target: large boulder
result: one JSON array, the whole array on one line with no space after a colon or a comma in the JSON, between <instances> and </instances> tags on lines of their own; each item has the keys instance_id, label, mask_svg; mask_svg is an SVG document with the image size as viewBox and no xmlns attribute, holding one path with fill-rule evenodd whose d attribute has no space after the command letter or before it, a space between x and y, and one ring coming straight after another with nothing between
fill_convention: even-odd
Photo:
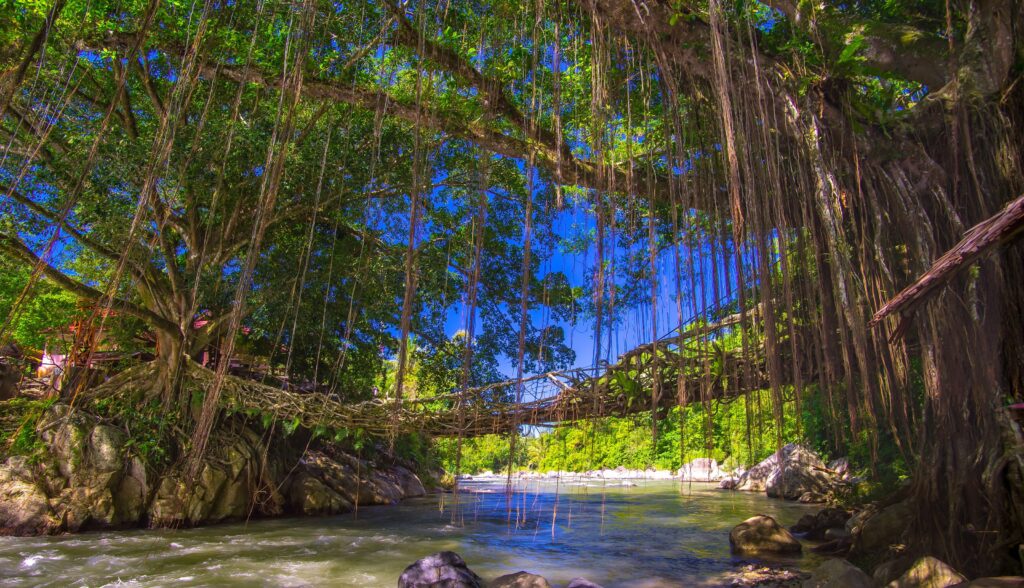
<instances>
[{"instance_id":1,"label":"large boulder","mask_svg":"<svg viewBox=\"0 0 1024 588\"><path fill-rule=\"evenodd\" d=\"M48 533L55 530L59 522L51 516L51 511L48 499L42 488L37 484L27 460L21 456L9 457L0 467L0 534L10 534L19 535Z\"/></svg>"},{"instance_id":2,"label":"large boulder","mask_svg":"<svg viewBox=\"0 0 1024 588\"><path fill-rule=\"evenodd\" d=\"M756 554L761 553L784 554L796 554L802 551L801 544L789 532L770 516L758 515L747 520L733 528L729 537L731 547L734 553Z\"/></svg>"},{"instance_id":3,"label":"large boulder","mask_svg":"<svg viewBox=\"0 0 1024 588\"><path fill-rule=\"evenodd\" d=\"M335 452L311 451L303 459L303 464L308 472L319 479L328 487L352 504L357 504L361 506L393 504L407 497L421 496L425 494L423 484L413 472L402 466L380 467L354 457Z\"/></svg>"},{"instance_id":4,"label":"large boulder","mask_svg":"<svg viewBox=\"0 0 1024 588\"><path fill-rule=\"evenodd\" d=\"M717 461L711 458L697 458L683 465L680 469L680 476L682 481L694 481L705 482L718 481L722 479L723 474Z\"/></svg>"},{"instance_id":5,"label":"large boulder","mask_svg":"<svg viewBox=\"0 0 1024 588\"><path fill-rule=\"evenodd\" d=\"M808 500L819 501L830 492L834 484L834 476L817 454L801 445L789 444L742 474L735 489L756 492L765 491L768 496L796 500L807 494Z\"/></svg>"},{"instance_id":6,"label":"large boulder","mask_svg":"<svg viewBox=\"0 0 1024 588\"><path fill-rule=\"evenodd\" d=\"M523 571L501 576L488 584L488 588L551 588L550 584L544 577Z\"/></svg>"},{"instance_id":7,"label":"large boulder","mask_svg":"<svg viewBox=\"0 0 1024 588\"><path fill-rule=\"evenodd\" d=\"M773 476L769 477L766 484L766 494L770 497L796 500L808 494L822 497L830 492L833 486L832 476L819 456L805 447L797 445L789 445L783 449L782 456L778 469ZM823 501L819 497L818 502Z\"/></svg>"},{"instance_id":8,"label":"large boulder","mask_svg":"<svg viewBox=\"0 0 1024 588\"><path fill-rule=\"evenodd\" d=\"M802 583L802 588L830 588L834 587L853 588L873 588L874 584L871 577L857 567L843 559L830 559L813 570L811 577Z\"/></svg>"},{"instance_id":9,"label":"large boulder","mask_svg":"<svg viewBox=\"0 0 1024 588\"><path fill-rule=\"evenodd\" d=\"M483 580L468 567L463 559L456 553L449 551L444 551L427 556L415 562L406 568L398 579L398 588L482 588L486 585Z\"/></svg>"},{"instance_id":10,"label":"large boulder","mask_svg":"<svg viewBox=\"0 0 1024 588\"><path fill-rule=\"evenodd\" d=\"M351 511L353 505L334 490L327 486L323 482L306 471L302 471L293 478L289 492L289 501L293 511L305 515L332 515Z\"/></svg>"},{"instance_id":11,"label":"large boulder","mask_svg":"<svg viewBox=\"0 0 1024 588\"><path fill-rule=\"evenodd\" d=\"M933 557L927 556L919 559L901 576L888 584L886 588L944 588L961 584L968 580L947 564Z\"/></svg>"},{"instance_id":12,"label":"large boulder","mask_svg":"<svg viewBox=\"0 0 1024 588\"><path fill-rule=\"evenodd\" d=\"M854 550L858 553L868 553L883 550L893 544L902 543L902 538L907 528L913 519L913 512L908 502L904 501L889 506L878 511L870 509L851 518L846 527L855 535Z\"/></svg>"}]
</instances>

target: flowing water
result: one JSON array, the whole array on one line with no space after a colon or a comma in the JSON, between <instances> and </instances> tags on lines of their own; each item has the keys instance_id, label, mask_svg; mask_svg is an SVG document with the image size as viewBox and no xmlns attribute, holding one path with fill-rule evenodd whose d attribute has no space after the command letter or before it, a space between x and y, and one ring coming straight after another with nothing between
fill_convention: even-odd
<instances>
[{"instance_id":1,"label":"flowing water","mask_svg":"<svg viewBox=\"0 0 1024 588\"><path fill-rule=\"evenodd\" d=\"M394 586L405 566L432 552L451 550L461 554L473 570L487 580L522 569L541 574L557 587L580 575L607 587L714 586L726 584L730 573L752 560L729 555L728 532L735 524L758 513L769 514L787 526L815 508L766 498L763 494L720 491L708 484L683 484L666 481L637 481L635 486L599 481L554 484L548 481L520 482L519 491L508 498L501 483L465 482L458 509L463 515L453 524L453 494L409 500L397 506L360 509L358 516L265 520L184 530L141 530L40 538L0 538L0 586L317 586L348 587ZM817 560L811 555L776 562L807 569Z\"/></svg>"}]
</instances>

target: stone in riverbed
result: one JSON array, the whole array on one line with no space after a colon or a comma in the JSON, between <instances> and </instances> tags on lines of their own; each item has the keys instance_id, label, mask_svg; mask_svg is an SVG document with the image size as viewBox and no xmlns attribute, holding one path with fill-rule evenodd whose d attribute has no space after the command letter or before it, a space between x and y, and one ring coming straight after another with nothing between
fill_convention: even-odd
<instances>
[{"instance_id":1,"label":"stone in riverbed","mask_svg":"<svg viewBox=\"0 0 1024 588\"><path fill-rule=\"evenodd\" d=\"M680 469L680 477L682 481L694 481L705 482L718 481L722 479L723 474L716 460L711 458L697 458L683 465Z\"/></svg>"},{"instance_id":2,"label":"stone in riverbed","mask_svg":"<svg viewBox=\"0 0 1024 588\"><path fill-rule=\"evenodd\" d=\"M398 588L483 588L485 584L483 580L468 567L463 559L456 553L449 551L444 551L427 556L413 563L404 570L398 581Z\"/></svg>"},{"instance_id":3,"label":"stone in riverbed","mask_svg":"<svg viewBox=\"0 0 1024 588\"><path fill-rule=\"evenodd\" d=\"M550 584L544 577L523 571L510 574L504 575L492 581L487 588L551 588Z\"/></svg>"},{"instance_id":4,"label":"stone in riverbed","mask_svg":"<svg viewBox=\"0 0 1024 588\"><path fill-rule=\"evenodd\" d=\"M884 549L892 544L902 543L902 538L913 517L913 512L908 502L900 502L885 508L875 513L868 512L865 516L858 516L855 522L852 518L847 528L852 531L856 538L854 550L858 553L867 553Z\"/></svg>"},{"instance_id":5,"label":"stone in riverbed","mask_svg":"<svg viewBox=\"0 0 1024 588\"><path fill-rule=\"evenodd\" d=\"M933 557L927 556L919 559L899 578L889 583L886 588L944 588L961 584L968 580L947 564Z\"/></svg>"},{"instance_id":6,"label":"stone in riverbed","mask_svg":"<svg viewBox=\"0 0 1024 588\"><path fill-rule=\"evenodd\" d=\"M802 549L801 545L785 528L780 525L771 517L764 515L759 515L750 518L733 528L730 534L730 544L734 552L753 554L760 553L791 554L800 553Z\"/></svg>"},{"instance_id":7,"label":"stone in riverbed","mask_svg":"<svg viewBox=\"0 0 1024 588\"><path fill-rule=\"evenodd\" d=\"M574 578L567 584L566 588L603 588L602 586L592 582L583 578Z\"/></svg>"},{"instance_id":8,"label":"stone in riverbed","mask_svg":"<svg viewBox=\"0 0 1024 588\"><path fill-rule=\"evenodd\" d=\"M818 566L812 573L811 578L803 582L802 588L828 588L832 587L855 588L872 588L874 584L871 577L857 567L842 559L831 559Z\"/></svg>"},{"instance_id":9,"label":"stone in riverbed","mask_svg":"<svg viewBox=\"0 0 1024 588\"><path fill-rule=\"evenodd\" d=\"M791 532L804 534L808 539L819 540L828 538L835 539L841 536L827 537L827 532L831 529L841 529L848 532L842 537L848 537L849 533L845 526L846 522L852 516L849 512L840 508L828 507L816 513L802 516L796 524L790 527Z\"/></svg>"},{"instance_id":10,"label":"stone in riverbed","mask_svg":"<svg viewBox=\"0 0 1024 588\"><path fill-rule=\"evenodd\" d=\"M815 499L828 494L834 483L833 475L818 455L805 447L795 444L788 444L743 474L738 481L736 489L756 492L765 491L769 497L782 498L795 501L805 494L811 493L809 497Z\"/></svg>"}]
</instances>

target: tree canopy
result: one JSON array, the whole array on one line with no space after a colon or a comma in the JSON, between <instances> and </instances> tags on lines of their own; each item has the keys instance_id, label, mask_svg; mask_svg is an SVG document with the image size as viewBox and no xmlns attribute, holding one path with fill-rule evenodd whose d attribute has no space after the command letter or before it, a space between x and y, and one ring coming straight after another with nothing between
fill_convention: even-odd
<instances>
[{"instance_id":1,"label":"tree canopy","mask_svg":"<svg viewBox=\"0 0 1024 588\"><path fill-rule=\"evenodd\" d=\"M608 364L622 332L651 350L651 408L665 398L708 406L727 382L767 380L778 432L788 409L782 388L792 384L796 412L806 384L847 419L851 435L889 435L912 464L922 508L949 506L948 522L920 522L922 542L959 560L995 549L994 569L1011 556L991 535L951 533L960 528L997 529L1020 539L1021 465L1006 404L1024 394L1024 326L1019 282L1024 276L1019 246L1009 245L954 279L928 302L869 327L870 316L976 225L995 214L1024 190L1021 149L1024 8L1020 2L867 0L838 3L806 1L562 0L455 2L89 0L15 1L0 8L0 193L2 262L23 268L4 290L64 292L115 312L141 320L154 335L157 360L167 370L156 386L167 406L188 406L178 387L181 363L212 347L228 358L239 345L253 345L289 378L363 399L379 384L400 404L409 381L444 392L498 378L503 367L524 374L577 364ZM674 355L705 375L698 389L668 389L658 377L665 332L695 328L702 353ZM720 335L702 326L737 314L732 343L751 359L727 375L712 368ZM194 451L201 454L218 406L216 379L196 426ZM591 329L592 358L579 358L567 329Z\"/></svg>"}]
</instances>

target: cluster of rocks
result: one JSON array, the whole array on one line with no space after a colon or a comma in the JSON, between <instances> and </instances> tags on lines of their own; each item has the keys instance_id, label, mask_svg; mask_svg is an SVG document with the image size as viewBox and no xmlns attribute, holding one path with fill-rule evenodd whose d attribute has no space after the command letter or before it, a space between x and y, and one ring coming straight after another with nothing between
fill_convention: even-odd
<instances>
[{"instance_id":1,"label":"cluster of rocks","mask_svg":"<svg viewBox=\"0 0 1024 588\"><path fill-rule=\"evenodd\" d=\"M838 486L851 484L857 482L850 474L848 461L844 458L836 460L827 465L816 453L798 444L789 444L748 470L721 479L719 488L755 492L765 492L769 497L796 500L806 503L825 503Z\"/></svg>"},{"instance_id":2,"label":"cluster of rocks","mask_svg":"<svg viewBox=\"0 0 1024 588\"><path fill-rule=\"evenodd\" d=\"M909 526L911 511L905 501L883 508L874 507L855 514L839 508L827 508L813 515L806 515L788 530L771 517L763 515L752 517L734 527L730 533L730 544L734 553L742 555L765 556L794 556L802 552L803 547L794 533L807 539L826 542L811 550L831 554L853 552L860 556L892 549L894 543L902 541L902 534ZM749 566L737 574L733 586L799 586L803 588L824 588L840 586L850 588L872 588L882 586L886 588L1010 587L1024 587L1024 577L981 578L970 582L949 565L931 556L918 557L902 556L879 563L870 575L841 557L829 558L808 576L790 570Z\"/></svg>"},{"instance_id":3,"label":"cluster of rocks","mask_svg":"<svg viewBox=\"0 0 1024 588\"><path fill-rule=\"evenodd\" d=\"M458 554L450 551L439 552L416 561L405 569L398 581L398 588L553 588L545 577L523 571L501 576L488 582L472 571ZM564 588L601 588L601 586L582 578L574 578Z\"/></svg>"},{"instance_id":4,"label":"cluster of rocks","mask_svg":"<svg viewBox=\"0 0 1024 588\"><path fill-rule=\"evenodd\" d=\"M221 427L213 433L207 454L193 480L187 480L178 468L157 472L137 455L124 431L82 411L73 411L65 404L55 404L41 417L36 433L43 447L32 459L15 455L0 465L0 534L33 535L96 529L148 526L193 526L251 517L287 514L320 515L345 513L358 505L390 504L407 497L424 495L424 486L412 471L399 465L378 466L338 452L290 450L288 443L267 442L258 432L244 425Z\"/></svg>"}]
</instances>

